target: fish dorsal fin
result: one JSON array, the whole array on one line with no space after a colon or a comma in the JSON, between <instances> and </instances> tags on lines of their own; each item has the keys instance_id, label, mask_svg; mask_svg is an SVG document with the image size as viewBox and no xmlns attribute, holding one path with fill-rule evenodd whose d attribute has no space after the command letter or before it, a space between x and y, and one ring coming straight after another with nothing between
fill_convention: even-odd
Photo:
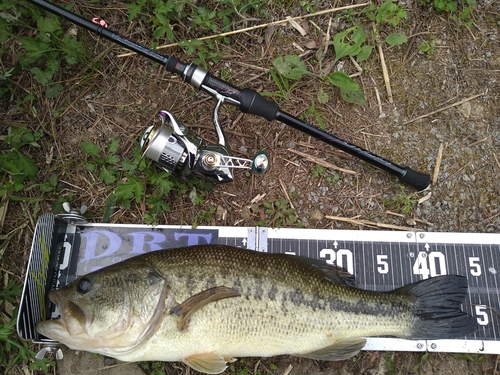
<instances>
[{"instance_id":1,"label":"fish dorsal fin","mask_svg":"<svg viewBox=\"0 0 500 375\"><path fill-rule=\"evenodd\" d=\"M241 296L237 291L231 288L223 286L218 286L203 291L190 297L180 304L172 308L168 313L180 316L180 319L177 324L179 330L181 331L187 328L191 315L198 310L209 303L226 298Z\"/></svg>"},{"instance_id":2,"label":"fish dorsal fin","mask_svg":"<svg viewBox=\"0 0 500 375\"><path fill-rule=\"evenodd\" d=\"M335 361L345 360L354 356L364 347L366 343L366 339L358 337L353 338L349 338L337 341L331 345L313 352L301 355L299 356L301 357L318 360Z\"/></svg>"},{"instance_id":3,"label":"fish dorsal fin","mask_svg":"<svg viewBox=\"0 0 500 375\"><path fill-rule=\"evenodd\" d=\"M354 276L350 273L344 268L333 264L328 264L321 260L304 257L300 257L300 260L321 271L328 280L334 283L344 285L354 286L355 283Z\"/></svg>"},{"instance_id":4,"label":"fish dorsal fin","mask_svg":"<svg viewBox=\"0 0 500 375\"><path fill-rule=\"evenodd\" d=\"M207 353L202 353L194 354L184 358L183 361L185 364L197 371L208 374L218 374L223 372L227 367L227 361L232 362L235 360L232 358L228 359L218 354L211 352Z\"/></svg>"}]
</instances>

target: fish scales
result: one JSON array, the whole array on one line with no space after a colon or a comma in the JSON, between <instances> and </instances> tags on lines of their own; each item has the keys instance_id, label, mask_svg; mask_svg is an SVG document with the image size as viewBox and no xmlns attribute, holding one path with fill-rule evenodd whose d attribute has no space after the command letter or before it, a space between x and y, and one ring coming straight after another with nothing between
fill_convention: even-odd
<instances>
[{"instance_id":1,"label":"fish scales","mask_svg":"<svg viewBox=\"0 0 500 375\"><path fill-rule=\"evenodd\" d=\"M476 327L473 318L460 311L460 304L467 290L466 278L450 276L425 280L391 292L377 292L361 290L348 285L350 278L344 271L321 262L287 255L262 253L225 246L208 245L152 252L145 254L85 276L59 291L52 292L50 298L61 307L61 321L41 322L36 328L43 334L61 341L72 348L97 352L127 361L151 360L182 361L200 372L221 373L226 367L226 362L234 357L257 356L262 357L287 354L317 359L338 360L353 356L365 345L364 337L386 335L407 338L425 338L458 337L474 331Z\"/></svg>"},{"instance_id":2,"label":"fish scales","mask_svg":"<svg viewBox=\"0 0 500 375\"><path fill-rule=\"evenodd\" d=\"M190 331L195 336L219 343L224 347L233 342L243 340L245 348L251 347L251 337L258 339L253 353L236 351L234 356L249 355L259 356L280 353L283 349L283 342L295 342L294 353L308 353L336 340L361 332L365 335L388 335L402 332L401 322L393 320L396 313L399 319L411 316L408 308L397 311L382 308L390 303L402 305L396 298L388 294L374 294L329 282L321 271L313 268L297 259L278 254L234 253L231 248L219 247L206 247L170 251L166 257L154 252L145 257L160 273L164 270L171 270L161 276L172 285L174 297L179 303L195 293L220 285L232 287L241 294L242 299L224 299L206 306L191 317ZM353 321L350 316L351 312L357 314L359 318ZM193 272L193 264L197 264L195 276ZM266 347L262 347L262 341L269 343ZM187 342L192 339L183 335ZM410 326L405 327L408 333Z\"/></svg>"}]
</instances>

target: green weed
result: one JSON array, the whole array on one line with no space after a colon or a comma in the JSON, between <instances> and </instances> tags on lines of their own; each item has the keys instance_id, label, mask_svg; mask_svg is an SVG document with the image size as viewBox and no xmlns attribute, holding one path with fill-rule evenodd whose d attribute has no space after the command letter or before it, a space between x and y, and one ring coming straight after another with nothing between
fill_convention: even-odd
<instances>
[{"instance_id":1,"label":"green weed","mask_svg":"<svg viewBox=\"0 0 500 375\"><path fill-rule=\"evenodd\" d=\"M418 193L414 193L408 194L405 191L406 187L403 185L399 185L401 190L400 194L393 196L391 200L386 200L385 202L386 206L395 211L400 212L404 214L408 214L416 203L418 199Z\"/></svg>"},{"instance_id":2,"label":"green weed","mask_svg":"<svg viewBox=\"0 0 500 375\"><path fill-rule=\"evenodd\" d=\"M129 21L139 19L151 23L153 32L152 37L159 39L165 38L170 42L179 42L179 46L183 47L188 55L196 55L194 62L198 64L203 63L206 67L209 62L218 62L223 54L218 48L217 43L230 43L230 37L218 38L202 41L194 39L188 40L180 40L176 34L177 25L190 19L190 24L185 24L193 33L200 36L210 34L216 34L230 31L232 26L239 18L244 20L253 15L265 15L265 0L252 0L248 1L238 0L216 0L217 6L209 8L187 0L175 0L166 2L162 0L136 0L135 2L127 5ZM157 45L158 41L152 42Z\"/></svg>"},{"instance_id":3,"label":"green weed","mask_svg":"<svg viewBox=\"0 0 500 375\"><path fill-rule=\"evenodd\" d=\"M477 0L421 0L425 3L430 5L432 10L439 12L443 12L449 14L451 19L457 19L464 23L464 25L468 26L472 25L472 21L471 16L473 8L477 4Z\"/></svg>"},{"instance_id":4,"label":"green weed","mask_svg":"<svg viewBox=\"0 0 500 375\"><path fill-rule=\"evenodd\" d=\"M24 190L27 186L35 181L38 173L38 168L34 160L25 154L24 150L29 147L39 147L38 141L44 136L42 131L33 132L23 127L16 129L9 128L8 134L5 138L5 142L8 147L8 149L0 153L0 180L2 183L0 186L0 196L3 196L6 192L11 199L16 198L15 194Z\"/></svg>"},{"instance_id":5,"label":"green weed","mask_svg":"<svg viewBox=\"0 0 500 375\"><path fill-rule=\"evenodd\" d=\"M20 341L15 328L17 317L18 307L15 307L11 317L6 313L0 313L0 347L3 347L0 351L0 370L5 374L9 374L11 369L19 363L27 363L30 370L37 370L39 369L45 373L49 373L49 366L53 367L56 364L46 359L41 360L35 359L35 353L26 346L26 344ZM12 305L16 303L21 294L21 286L15 282L11 280L3 290L0 290L0 306L7 303Z\"/></svg>"},{"instance_id":6,"label":"green weed","mask_svg":"<svg viewBox=\"0 0 500 375\"><path fill-rule=\"evenodd\" d=\"M4 43L11 38L17 40L22 51L17 55L18 59L15 66L7 67L5 71L0 73L0 82L19 73L22 69L29 70L36 81L45 86L45 94L47 98L55 98L65 89L57 80L56 73L64 65L72 66L85 59L87 55L85 45L69 34L62 28L59 17L43 12L35 6L12 0L5 0L0 6L0 42ZM28 34L18 35L15 30L19 27L33 30ZM7 94L13 88L8 85L0 90L0 96ZM7 48L0 48L0 58L7 52Z\"/></svg>"},{"instance_id":7,"label":"green weed","mask_svg":"<svg viewBox=\"0 0 500 375\"><path fill-rule=\"evenodd\" d=\"M311 169L311 175L314 177L318 178L323 177L326 181L329 187L331 187L335 184L340 180L340 176L336 173L334 174L330 172L327 172L325 168L322 166L316 166ZM326 174L330 174L328 175L325 177Z\"/></svg>"},{"instance_id":8,"label":"green weed","mask_svg":"<svg viewBox=\"0 0 500 375\"><path fill-rule=\"evenodd\" d=\"M106 148L107 152L101 153L99 146L91 142L81 142L82 151L90 157L90 160L85 164L85 168L90 172L99 174L98 180L108 185L113 184L116 182L119 176L119 171L116 167L120 163L120 159L117 153L119 146L120 140L116 138L113 138Z\"/></svg>"},{"instance_id":9,"label":"green weed","mask_svg":"<svg viewBox=\"0 0 500 375\"><path fill-rule=\"evenodd\" d=\"M298 219L295 213L295 209L291 208L289 203L286 199L282 197L273 202L265 201L264 200L263 205L265 209L265 214L269 217L267 225L277 228L281 227L284 225L289 225L287 226L298 224Z\"/></svg>"},{"instance_id":10,"label":"green weed","mask_svg":"<svg viewBox=\"0 0 500 375\"><path fill-rule=\"evenodd\" d=\"M91 160L87 162L86 169L99 175L99 180L105 184L114 186L107 199L102 222L109 222L111 216L117 207L122 207L130 210L132 203L139 204L143 201L146 207L144 215L145 224L156 225L163 215L171 210L167 198L173 194L178 195L180 202L183 196L189 195L191 202L196 205L204 205L206 193L214 188L212 184L198 178L190 178L186 181L179 181L166 172L154 167L151 161L147 159L142 160L142 155L139 145L136 145L132 158L123 158L118 157L119 139L113 139L107 146L105 152L101 152L98 146L90 142L83 142L82 147L87 155L92 156ZM209 222L213 213L210 209L208 212L201 211L199 217L194 220L195 226L202 222Z\"/></svg>"},{"instance_id":11,"label":"green weed","mask_svg":"<svg viewBox=\"0 0 500 375\"><path fill-rule=\"evenodd\" d=\"M311 169L311 174L315 177L319 178L320 177L324 174L325 170L325 168L321 166L316 166Z\"/></svg>"},{"instance_id":12,"label":"green weed","mask_svg":"<svg viewBox=\"0 0 500 375\"><path fill-rule=\"evenodd\" d=\"M459 353L452 355L455 357L453 358L464 360L475 363L483 363L484 359L485 359L484 355L471 353Z\"/></svg>"},{"instance_id":13,"label":"green weed","mask_svg":"<svg viewBox=\"0 0 500 375\"><path fill-rule=\"evenodd\" d=\"M275 58L272 63L273 67L270 71L271 76L279 91L278 93L270 92L265 92L261 94L264 96L269 96L280 97L287 100L300 79L308 72L304 62L296 55L286 55L288 56Z\"/></svg>"},{"instance_id":14,"label":"green weed","mask_svg":"<svg viewBox=\"0 0 500 375\"><path fill-rule=\"evenodd\" d=\"M144 363L140 363L140 367L148 373L146 374L153 375L166 375L167 373L165 369L165 363L163 362L142 362Z\"/></svg>"},{"instance_id":15,"label":"green weed","mask_svg":"<svg viewBox=\"0 0 500 375\"><path fill-rule=\"evenodd\" d=\"M363 14L369 18L370 20L375 21L378 27L384 24L387 24L394 27L398 25L401 21L407 17L405 9L396 4L393 3L392 0L386 0L382 5L378 6L375 4L371 4L367 9L363 11Z\"/></svg>"},{"instance_id":16,"label":"green weed","mask_svg":"<svg viewBox=\"0 0 500 375\"><path fill-rule=\"evenodd\" d=\"M394 355L396 353L392 352L386 352L385 355L385 364L387 371L387 372L389 375L393 375L395 374Z\"/></svg>"},{"instance_id":17,"label":"green weed","mask_svg":"<svg viewBox=\"0 0 500 375\"><path fill-rule=\"evenodd\" d=\"M433 39L432 38L428 41L425 40L420 44L419 49L419 53L420 53L428 57L428 58L432 57L433 54L435 49L435 44Z\"/></svg>"},{"instance_id":18,"label":"green weed","mask_svg":"<svg viewBox=\"0 0 500 375\"><path fill-rule=\"evenodd\" d=\"M202 224L208 225L212 224L212 221L216 212L216 207L211 207L208 211L204 210L201 210L197 213L193 223L193 228L195 228L200 225L204 225Z\"/></svg>"},{"instance_id":19,"label":"green weed","mask_svg":"<svg viewBox=\"0 0 500 375\"><path fill-rule=\"evenodd\" d=\"M469 7L473 6L477 4L477 0L460 0L456 1L452 0L422 0L426 3L431 5L434 9L438 11L451 12L456 12L458 9L458 4L460 3L464 5L462 6Z\"/></svg>"},{"instance_id":20,"label":"green weed","mask_svg":"<svg viewBox=\"0 0 500 375\"><path fill-rule=\"evenodd\" d=\"M304 118L313 114L321 129L325 129L325 121L324 121L320 111L316 108L315 103L315 101L311 98L310 97L311 104L308 109L305 113ZM321 88L320 89L317 95L318 96L318 100L321 104L325 104L328 102L329 98L328 94Z\"/></svg>"},{"instance_id":21,"label":"green weed","mask_svg":"<svg viewBox=\"0 0 500 375\"><path fill-rule=\"evenodd\" d=\"M288 99L293 89L301 78L308 74L312 74L307 69L304 62L296 55L288 55L283 57L279 57L273 61L273 68L270 72L272 78L278 88L279 92L265 92L261 94L264 96L271 96L280 97L284 99ZM335 72L330 75L325 77L325 81L337 87L341 90L341 95L344 100L348 102L363 105L367 102L363 93L356 82L346 74L342 72ZM318 94L318 100L324 103L328 101L328 95L322 89ZM351 52L345 52L348 53L338 58L346 56ZM316 112L314 107L311 113Z\"/></svg>"}]
</instances>

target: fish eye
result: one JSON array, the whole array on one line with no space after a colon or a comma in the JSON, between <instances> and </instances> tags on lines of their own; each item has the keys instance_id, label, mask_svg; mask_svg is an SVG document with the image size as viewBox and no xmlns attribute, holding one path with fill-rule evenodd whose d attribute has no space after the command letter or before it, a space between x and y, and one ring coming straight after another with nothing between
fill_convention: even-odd
<instances>
[{"instance_id":1,"label":"fish eye","mask_svg":"<svg viewBox=\"0 0 500 375\"><path fill-rule=\"evenodd\" d=\"M87 293L92 289L93 285L92 281L88 278L86 277L84 277L80 279L77 285L77 289L79 293L85 294Z\"/></svg>"}]
</instances>

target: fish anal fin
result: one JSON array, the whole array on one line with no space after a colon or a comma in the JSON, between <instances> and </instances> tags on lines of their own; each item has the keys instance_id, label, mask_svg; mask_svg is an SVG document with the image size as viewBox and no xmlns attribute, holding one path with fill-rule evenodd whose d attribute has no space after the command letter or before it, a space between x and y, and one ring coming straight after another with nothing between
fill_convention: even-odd
<instances>
[{"instance_id":1,"label":"fish anal fin","mask_svg":"<svg viewBox=\"0 0 500 375\"><path fill-rule=\"evenodd\" d=\"M220 355L212 352L206 353L200 353L194 354L184 358L182 361L184 363L195 370L202 373L211 374L218 374L223 372L227 367L227 359Z\"/></svg>"},{"instance_id":2,"label":"fish anal fin","mask_svg":"<svg viewBox=\"0 0 500 375\"><path fill-rule=\"evenodd\" d=\"M182 331L187 328L191 315L198 310L209 303L226 298L241 296L237 291L231 288L223 286L217 286L203 291L190 297L180 304L172 308L168 313L180 316L180 318L177 324L179 330Z\"/></svg>"},{"instance_id":3,"label":"fish anal fin","mask_svg":"<svg viewBox=\"0 0 500 375\"><path fill-rule=\"evenodd\" d=\"M315 351L314 352L298 355L301 357L318 360L335 361L345 360L354 356L364 347L366 343L366 339L358 337L353 338L349 338L340 340L331 345Z\"/></svg>"}]
</instances>

